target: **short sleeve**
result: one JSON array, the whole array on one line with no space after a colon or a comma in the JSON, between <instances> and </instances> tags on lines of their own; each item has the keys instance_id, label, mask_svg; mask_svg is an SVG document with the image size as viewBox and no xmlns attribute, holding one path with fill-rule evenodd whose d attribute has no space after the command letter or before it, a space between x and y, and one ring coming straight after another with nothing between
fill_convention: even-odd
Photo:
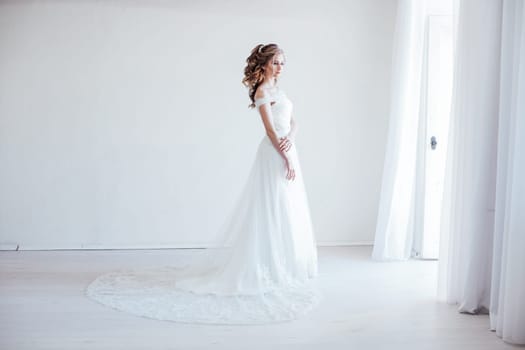
<instances>
[{"instance_id":1,"label":"short sleeve","mask_svg":"<svg viewBox=\"0 0 525 350\"><path fill-rule=\"evenodd\" d=\"M258 98L254 100L255 107L258 108L259 106L270 102L270 101L269 97L264 97L262 98Z\"/></svg>"}]
</instances>

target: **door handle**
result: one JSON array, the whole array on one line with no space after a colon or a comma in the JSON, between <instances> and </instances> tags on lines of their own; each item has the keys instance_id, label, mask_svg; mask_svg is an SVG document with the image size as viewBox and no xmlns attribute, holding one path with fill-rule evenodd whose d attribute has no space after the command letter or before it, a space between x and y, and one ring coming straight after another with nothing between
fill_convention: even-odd
<instances>
[{"instance_id":1,"label":"door handle","mask_svg":"<svg viewBox=\"0 0 525 350\"><path fill-rule=\"evenodd\" d=\"M437 141L435 136L432 136L430 141L431 149L434 150L435 150L437 145Z\"/></svg>"}]
</instances>

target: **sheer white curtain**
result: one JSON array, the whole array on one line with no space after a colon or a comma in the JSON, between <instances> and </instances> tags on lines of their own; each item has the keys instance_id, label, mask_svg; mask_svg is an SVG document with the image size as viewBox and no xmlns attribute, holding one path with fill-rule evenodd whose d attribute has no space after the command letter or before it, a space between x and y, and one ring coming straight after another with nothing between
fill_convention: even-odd
<instances>
[{"instance_id":1,"label":"sheer white curtain","mask_svg":"<svg viewBox=\"0 0 525 350\"><path fill-rule=\"evenodd\" d=\"M525 11L523 0L461 0L459 8L454 91L445 191L443 207L440 264L439 297L449 302L458 304L461 312L473 313L489 311L492 329L507 342L525 344L525 141L525 31L524 27Z\"/></svg>"},{"instance_id":2,"label":"sheer white curtain","mask_svg":"<svg viewBox=\"0 0 525 350\"><path fill-rule=\"evenodd\" d=\"M495 227L492 287L490 310L491 328L506 341L525 344L525 140L525 6L522 0L504 1L502 35L500 109L498 164L496 195Z\"/></svg>"},{"instance_id":3,"label":"sheer white curtain","mask_svg":"<svg viewBox=\"0 0 525 350\"><path fill-rule=\"evenodd\" d=\"M448 299L460 301L460 310L473 313L483 308L488 309L489 301L490 270L492 250L492 239L494 220L494 210L498 114L501 1L497 0L484 1L482 7L477 0L460 1L456 42L453 102L450 126L441 231L441 248L440 263L450 283L445 286Z\"/></svg>"},{"instance_id":4,"label":"sheer white curtain","mask_svg":"<svg viewBox=\"0 0 525 350\"><path fill-rule=\"evenodd\" d=\"M415 183L418 129L419 123L419 107L421 91L421 75L423 59L423 42L426 1L399 0L398 4L392 64L391 101L390 107L389 128L382 181L382 185L374 246L372 257L377 260L389 260L406 259L410 256L412 243L413 229L413 215L415 199Z\"/></svg>"},{"instance_id":5,"label":"sheer white curtain","mask_svg":"<svg viewBox=\"0 0 525 350\"><path fill-rule=\"evenodd\" d=\"M399 0L394 38L389 125L380 199L372 257L377 260L405 260L411 256L414 238L416 207L416 176L421 154L418 150L418 143L424 132L421 119L425 91L422 87L425 55L425 26L429 15L451 14L451 0Z\"/></svg>"}]
</instances>

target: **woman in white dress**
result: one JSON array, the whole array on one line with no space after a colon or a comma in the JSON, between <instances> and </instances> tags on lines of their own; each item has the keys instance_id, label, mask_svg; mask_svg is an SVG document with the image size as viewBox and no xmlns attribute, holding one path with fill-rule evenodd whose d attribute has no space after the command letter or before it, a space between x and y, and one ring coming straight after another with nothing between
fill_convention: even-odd
<instances>
[{"instance_id":1,"label":"woman in white dress","mask_svg":"<svg viewBox=\"0 0 525 350\"><path fill-rule=\"evenodd\" d=\"M250 174L232 213L218 236L219 247L206 249L197 256L197 260L189 263L185 266L167 266L160 268L111 272L100 276L87 287L86 295L101 303L123 311L156 319L195 323L240 324L257 324L293 320L311 309L319 302L319 293L310 280L317 275L317 250L302 174L294 142L297 124L292 115L292 103L277 84L285 62L283 52L276 44L260 45L255 46L248 58L243 83L248 87L251 107L255 107L262 120L266 133L260 143Z\"/></svg>"}]
</instances>

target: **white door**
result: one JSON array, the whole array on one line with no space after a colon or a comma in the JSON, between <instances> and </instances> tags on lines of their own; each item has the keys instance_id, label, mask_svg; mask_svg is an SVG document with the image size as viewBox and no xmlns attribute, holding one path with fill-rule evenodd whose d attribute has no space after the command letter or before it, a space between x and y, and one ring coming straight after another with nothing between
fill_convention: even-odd
<instances>
[{"instance_id":1,"label":"white door","mask_svg":"<svg viewBox=\"0 0 525 350\"><path fill-rule=\"evenodd\" d=\"M453 64L452 16L428 16L426 42L426 62L423 82L424 100L421 116L422 127L420 135L424 141L420 143L420 180L419 189L421 194L418 201L419 205L416 209L416 217L419 223L415 232L414 243L414 256L425 259L437 259L439 251L439 240L442 198L443 194L447 147L448 129L452 90Z\"/></svg>"}]
</instances>

